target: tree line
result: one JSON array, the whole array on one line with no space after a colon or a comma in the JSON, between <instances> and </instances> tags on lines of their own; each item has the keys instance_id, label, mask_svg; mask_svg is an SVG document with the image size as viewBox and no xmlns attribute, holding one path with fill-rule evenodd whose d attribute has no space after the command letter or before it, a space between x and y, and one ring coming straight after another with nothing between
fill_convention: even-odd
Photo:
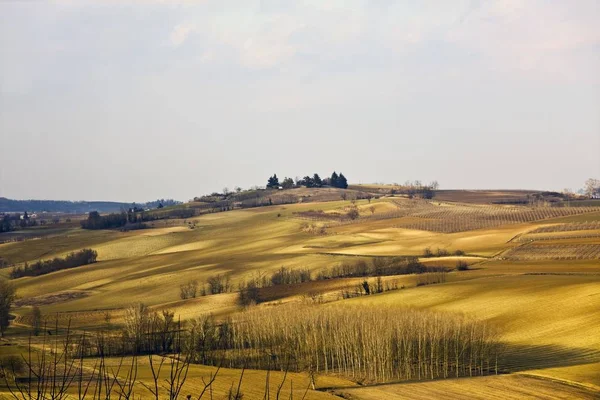
<instances>
[{"instance_id":1,"label":"tree line","mask_svg":"<svg viewBox=\"0 0 600 400\"><path fill-rule=\"evenodd\" d=\"M449 268L422 265L415 256L401 256L399 257L373 257L370 261L360 260L354 263L345 263L322 269L314 277L308 268L295 269L282 267L270 275L262 274L257 274L253 277L240 283L238 287L239 292L238 299L239 304L245 306L264 302L263 289L274 286L281 285L299 284L316 280L323 280L344 278L369 277L377 277L412 274L420 274L437 273L436 277L441 273L447 272ZM352 292L349 296L342 296L345 298L363 294L380 293L386 289L379 278L375 284L373 290L369 289L373 286L365 280L356 291ZM425 279L432 280L429 276ZM391 287L386 288L391 291ZM438 281L429 283L438 283Z\"/></svg>"},{"instance_id":2,"label":"tree line","mask_svg":"<svg viewBox=\"0 0 600 400\"><path fill-rule=\"evenodd\" d=\"M273 310L256 309L240 315L230 339L232 357L238 364L243 359L254 367L263 368L273 360L281 368L288 359L296 360L298 370L311 370L328 373L337 373L352 378L380 382L396 379L427 379L479 375L496 372L499 349L497 335L486 323L451 314L405 309L369 306L349 307L334 307L310 306L289 308L279 307Z\"/></svg>"},{"instance_id":3,"label":"tree line","mask_svg":"<svg viewBox=\"0 0 600 400\"><path fill-rule=\"evenodd\" d=\"M144 398L173 400L183 398L200 400L204 398L232 400L241 400L245 397L242 389L245 367L240 370L239 377L233 380L229 386L215 381L224 379L220 374L222 362L206 376L201 378L202 384L186 384L190 366L198 357L193 347L187 329L183 329L180 320L168 325L171 330L168 335L171 345L169 351L155 355L151 353L142 358L137 354L130 356L123 355L111 360L101 349L105 347L105 333L79 334L72 331L68 325L66 329L56 324L52 327L43 326L41 344L29 342L26 346L24 354L0 357L0 381L13 399L20 400L43 399L63 400L74 399L132 400ZM299 381L303 383L298 387L298 380L288 379L288 368L280 372L283 377L272 385L271 369L266 370L262 399L286 399L293 400L295 391L301 399L305 399L310 389L316 390L314 373ZM85 365L86 349L95 344L99 346L93 364ZM140 367L149 368L150 378L139 374ZM149 335L156 335L161 330L153 330ZM174 320L168 311L167 316L168 321ZM190 331L196 330L193 323Z\"/></svg>"},{"instance_id":4,"label":"tree line","mask_svg":"<svg viewBox=\"0 0 600 400\"><path fill-rule=\"evenodd\" d=\"M268 178L266 187L272 189L278 189L279 187L286 189L303 186L310 188L328 187L332 187L346 189L348 186L347 178L342 173L338 174L334 171L331 175L332 176L322 179L318 173L314 173L312 176L308 175L302 178L297 178L294 180L286 176L280 184L280 181L276 174Z\"/></svg>"},{"instance_id":5,"label":"tree line","mask_svg":"<svg viewBox=\"0 0 600 400\"><path fill-rule=\"evenodd\" d=\"M123 211L119 213L112 213L105 215L101 215L96 211L89 212L87 220L81 221L81 227L88 230L109 229L121 228L130 229L143 229L148 227L144 222L173 218L189 218L196 215L196 210L189 208L166 209L161 207L155 210L147 211L141 210L136 207L132 207L127 212Z\"/></svg>"},{"instance_id":6,"label":"tree line","mask_svg":"<svg viewBox=\"0 0 600 400\"><path fill-rule=\"evenodd\" d=\"M140 303L126 309L124 326L119 334L105 334L87 338L72 349L74 353L93 357L102 356L182 353L194 363L225 366L233 368L275 369L314 373L337 374L363 382L384 382L394 380L416 380L492 374L498 373L501 349L498 332L488 323L457 314L394 307L364 306L285 305L267 309L253 308L221 321L209 315L183 322L176 320L172 311L155 312Z\"/></svg>"},{"instance_id":7,"label":"tree line","mask_svg":"<svg viewBox=\"0 0 600 400\"><path fill-rule=\"evenodd\" d=\"M123 334L103 338L102 354L109 355L127 354L162 353L186 351L193 355L192 362L208 365L222 365L234 368L277 369L300 372L333 373L364 382L384 382L394 380L416 380L493 374L498 372L501 347L496 330L485 322L455 314L394 307L368 306L341 306L305 305L281 306L268 309L254 308L220 321L208 315L179 324L169 312L157 313L140 304L127 310ZM79 351L92 356L97 355L99 343L88 343L85 349ZM182 335L180 344L175 339L176 335Z\"/></svg>"},{"instance_id":8,"label":"tree line","mask_svg":"<svg viewBox=\"0 0 600 400\"><path fill-rule=\"evenodd\" d=\"M40 260L31 264L26 263L22 266L14 267L10 274L10 278L14 279L26 276L38 276L65 269L68 269L90 264L95 263L97 258L97 251L90 249L82 249L82 250L68 254L66 257L62 258L57 257L53 259L44 261Z\"/></svg>"}]
</instances>

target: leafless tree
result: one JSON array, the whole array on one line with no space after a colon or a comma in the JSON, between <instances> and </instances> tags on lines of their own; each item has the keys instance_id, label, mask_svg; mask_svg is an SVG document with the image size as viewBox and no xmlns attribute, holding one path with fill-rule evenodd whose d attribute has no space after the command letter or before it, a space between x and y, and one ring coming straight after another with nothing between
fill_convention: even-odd
<instances>
[{"instance_id":1,"label":"leafless tree","mask_svg":"<svg viewBox=\"0 0 600 400\"><path fill-rule=\"evenodd\" d=\"M4 337L4 334L9 325L10 321L10 311L12 307L14 301L16 297L16 289L14 285L6 279L0 278L0 337Z\"/></svg>"}]
</instances>

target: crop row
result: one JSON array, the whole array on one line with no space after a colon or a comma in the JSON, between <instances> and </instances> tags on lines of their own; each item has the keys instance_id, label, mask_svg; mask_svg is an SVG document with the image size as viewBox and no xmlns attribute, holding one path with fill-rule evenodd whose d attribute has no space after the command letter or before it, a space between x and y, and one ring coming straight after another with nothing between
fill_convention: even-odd
<instances>
[{"instance_id":1,"label":"crop row","mask_svg":"<svg viewBox=\"0 0 600 400\"><path fill-rule=\"evenodd\" d=\"M527 207L519 206L512 207L500 206L472 206L461 205L457 206L443 206L424 209L414 212L409 215L423 220L401 223L397 227L447 233L451 233L479 229L491 228L509 224L525 223L540 220L581 214L600 210L599 208L584 207L576 208Z\"/></svg>"},{"instance_id":2,"label":"crop row","mask_svg":"<svg viewBox=\"0 0 600 400\"><path fill-rule=\"evenodd\" d=\"M570 235L561 234L559 233L546 235L530 234L523 235L519 237L514 241L524 243L522 242L539 241L557 240L574 239L581 239L596 238L600 238L600 232L581 232L581 233Z\"/></svg>"},{"instance_id":3,"label":"crop row","mask_svg":"<svg viewBox=\"0 0 600 400\"><path fill-rule=\"evenodd\" d=\"M565 232L569 231L590 230L595 230L600 229L600 221L592 221L588 222L574 223L570 223L558 224L547 226L541 227L527 233L535 234L533 233L542 233Z\"/></svg>"},{"instance_id":4,"label":"crop row","mask_svg":"<svg viewBox=\"0 0 600 400\"><path fill-rule=\"evenodd\" d=\"M600 259L600 245L596 244L543 245L537 245L531 244L517 247L504 254L503 258L510 260L577 260Z\"/></svg>"},{"instance_id":5,"label":"crop row","mask_svg":"<svg viewBox=\"0 0 600 400\"><path fill-rule=\"evenodd\" d=\"M317 220L338 225L342 225L358 223L368 220L376 220L395 219L410 217L410 221L400 222L394 227L446 233L450 233L481 229L487 229L509 224L525 223L535 221L582 214L591 212L600 211L600 207L538 207L456 204L438 203L434 201L418 200L393 200L392 202L398 209L389 212L372 214L363 213L357 219L344 218L345 214L331 214L320 212L312 212L298 213L297 216L306 219Z\"/></svg>"}]
</instances>

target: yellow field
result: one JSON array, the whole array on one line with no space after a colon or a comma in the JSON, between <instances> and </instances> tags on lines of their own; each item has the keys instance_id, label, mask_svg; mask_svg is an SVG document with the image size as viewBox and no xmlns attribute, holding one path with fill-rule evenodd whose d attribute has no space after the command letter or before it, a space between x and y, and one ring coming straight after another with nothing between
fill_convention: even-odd
<instances>
[{"instance_id":1,"label":"yellow field","mask_svg":"<svg viewBox=\"0 0 600 400\"><path fill-rule=\"evenodd\" d=\"M363 400L389 399L394 400L406 399L415 400L423 400L436 398L453 399L479 399L483 400L494 399L500 400L509 399L513 400L526 399L597 399L600 394L600 391L570 385L548 379L518 375L480 377L439 381L390 385L383 385L375 387L337 390L340 395L350 395L352 399Z\"/></svg>"},{"instance_id":2,"label":"yellow field","mask_svg":"<svg viewBox=\"0 0 600 400\"><path fill-rule=\"evenodd\" d=\"M342 301L357 307L367 304L422 308L465 314L490 322L501 331L506 350L502 362L506 375L426 382L390 384L371 387L346 389L352 383L335 377L320 377L322 385L358 399L393 398L434 398L445 394L447 398L600 398L600 260L587 258L575 260L538 259L508 260L504 255L526 250L526 246L600 246L600 237L590 230L528 233L541 227L599 220L600 213L596 212L539 221L507 224L490 228L447 233L401 228L423 218L413 215L396 217L391 214L399 209L397 198L383 198L376 200L357 200L360 219L351 223L316 221L325 225L325 234L316 234L302 228L308 221L299 213L320 210L327 214L343 212L353 204L348 200L284 205L209 214L186 220L196 225L192 230L181 221L171 226L157 224L154 229L125 232L66 229L61 235L0 245L0 256L15 263L30 262L62 255L86 247L98 250L98 263L35 277L15 279L21 304L15 310L18 323L27 325L32 305L39 305L44 315L57 315L61 321L71 320L75 328L95 329L102 326L106 312L110 314L112 323L118 326L123 316L123 307L141 301L157 310L171 309L183 320L210 313L223 316L241 311L234 292L182 300L179 295L180 285L196 280L203 285L211 275L226 274L234 285L259 274L269 274L280 267L307 268L315 273L336 265L370 259L374 256L421 256L425 248L446 250L451 254L460 249L465 255L422 258L424 265L454 268L459 260L470 264L470 270L450 272L446 283L417 287L415 275L386 277L405 289L345 300L339 300L340 290L360 284L363 278L346 278L270 288L269 303L258 307L275 306L279 303L307 301L307 294L321 294L321 301ZM248 371L243 391L247 398L262 398L264 371ZM306 373L293 376L294 398L300 398L307 381ZM218 389L224 393L240 371L228 370ZM194 366L190 387L200 384L199 376L208 373L208 367ZM329 393L311 391L311 398L334 398ZM2 269L0 275L8 276L9 270Z\"/></svg>"}]
</instances>

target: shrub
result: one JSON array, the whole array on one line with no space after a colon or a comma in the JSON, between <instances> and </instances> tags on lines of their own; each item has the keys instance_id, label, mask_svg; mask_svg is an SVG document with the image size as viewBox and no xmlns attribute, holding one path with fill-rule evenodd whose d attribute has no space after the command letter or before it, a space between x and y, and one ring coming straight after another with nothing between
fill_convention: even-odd
<instances>
[{"instance_id":1,"label":"shrub","mask_svg":"<svg viewBox=\"0 0 600 400\"><path fill-rule=\"evenodd\" d=\"M431 273L426 273L418 275L417 279L416 286L421 286L446 282L447 275L446 272L429 272Z\"/></svg>"},{"instance_id":2,"label":"shrub","mask_svg":"<svg viewBox=\"0 0 600 400\"><path fill-rule=\"evenodd\" d=\"M449 256L449 252L445 249L438 248L437 251L437 256L440 257L444 257Z\"/></svg>"},{"instance_id":3,"label":"shrub","mask_svg":"<svg viewBox=\"0 0 600 400\"><path fill-rule=\"evenodd\" d=\"M457 262L456 266L456 270L460 271L464 271L469 269L469 267L467 263L465 261L461 260Z\"/></svg>"},{"instance_id":4,"label":"shrub","mask_svg":"<svg viewBox=\"0 0 600 400\"><path fill-rule=\"evenodd\" d=\"M355 206L353 207L351 207L346 214L346 215L350 220L354 220L358 219L360 215L359 212L358 208Z\"/></svg>"},{"instance_id":5,"label":"shrub","mask_svg":"<svg viewBox=\"0 0 600 400\"><path fill-rule=\"evenodd\" d=\"M295 270L282 267L271 276L271 282L273 285L292 284L307 282L311 281L311 273L307 268Z\"/></svg>"},{"instance_id":6,"label":"shrub","mask_svg":"<svg viewBox=\"0 0 600 400\"><path fill-rule=\"evenodd\" d=\"M3 368L0 368L0 378L5 378L5 372L8 372L16 374L22 373L27 371L26 365L22 358L16 355L9 355L0 359L0 366Z\"/></svg>"},{"instance_id":7,"label":"shrub","mask_svg":"<svg viewBox=\"0 0 600 400\"><path fill-rule=\"evenodd\" d=\"M180 285L180 298L184 300L190 298L196 298L198 290L198 282L196 280L189 282L190 283Z\"/></svg>"},{"instance_id":8,"label":"shrub","mask_svg":"<svg viewBox=\"0 0 600 400\"><path fill-rule=\"evenodd\" d=\"M214 276L209 278L207 281L209 289L208 292L211 294L218 294L227 292L231 291L230 278L221 274Z\"/></svg>"},{"instance_id":9,"label":"shrub","mask_svg":"<svg viewBox=\"0 0 600 400\"><path fill-rule=\"evenodd\" d=\"M253 280L245 284L240 285L240 289L238 297L238 301L240 305L244 306L248 306L257 304L261 302L261 300L258 286L256 284Z\"/></svg>"}]
</instances>

